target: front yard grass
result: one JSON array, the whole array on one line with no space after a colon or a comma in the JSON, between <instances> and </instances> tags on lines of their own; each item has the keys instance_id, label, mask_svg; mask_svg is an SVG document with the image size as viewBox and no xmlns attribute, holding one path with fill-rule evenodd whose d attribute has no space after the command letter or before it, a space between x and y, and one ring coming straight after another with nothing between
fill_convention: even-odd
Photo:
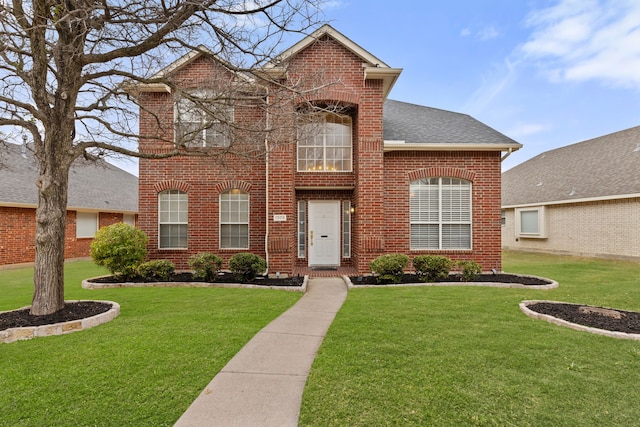
<instances>
[{"instance_id":1,"label":"front yard grass","mask_svg":"<svg viewBox=\"0 0 640 427\"><path fill-rule=\"evenodd\" d=\"M529 318L520 312L518 305L523 299L548 299L640 311L640 264L535 254L504 253L504 271L537 275L558 280L560 287L552 291L463 287L368 288L352 290L332 325L315 361L305 389L300 421L302 426L378 426L471 425L568 426L637 425L640 415L640 386L640 342L615 339L572 330Z\"/></svg>"},{"instance_id":2,"label":"front yard grass","mask_svg":"<svg viewBox=\"0 0 640 427\"><path fill-rule=\"evenodd\" d=\"M88 261L68 263L65 269L66 299L94 299L115 301L121 305L121 313L116 319L94 328L66 335L0 344L0 378L1 426L172 426L220 369L263 327L295 303L301 297L299 293L270 290L197 288L129 288L89 291L81 288L81 279L106 274L105 270ZM10 310L29 305L33 291L32 269L0 271L0 311Z\"/></svg>"}]
</instances>

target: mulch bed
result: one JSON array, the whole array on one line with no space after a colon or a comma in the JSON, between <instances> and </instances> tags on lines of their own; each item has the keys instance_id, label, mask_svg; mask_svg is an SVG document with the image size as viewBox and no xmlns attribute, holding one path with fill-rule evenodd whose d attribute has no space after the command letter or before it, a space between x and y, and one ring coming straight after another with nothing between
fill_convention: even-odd
<instances>
[{"instance_id":1,"label":"mulch bed","mask_svg":"<svg viewBox=\"0 0 640 427\"><path fill-rule=\"evenodd\" d=\"M496 274L482 274L473 281L476 282L487 282L510 283L516 283L528 286L535 285L547 285L552 282L540 278L503 273L498 273ZM384 283L378 283L375 276L353 276L349 278L354 285L369 285L386 284ZM415 274L403 274L400 284L420 283L419 277ZM440 281L442 282L462 282L460 275L452 274L445 280Z\"/></svg>"},{"instance_id":2,"label":"mulch bed","mask_svg":"<svg viewBox=\"0 0 640 427\"><path fill-rule=\"evenodd\" d=\"M601 307L584 306L585 305L551 302L539 302L527 305L530 310L557 318L572 323L604 330L635 334L640 334L640 313L628 311L609 309L603 309ZM593 313L595 310L589 310L591 308L602 309L603 313L619 313L619 319L610 315ZM581 309L581 307L586 307L587 310Z\"/></svg>"},{"instance_id":3,"label":"mulch bed","mask_svg":"<svg viewBox=\"0 0 640 427\"><path fill-rule=\"evenodd\" d=\"M220 272L213 283L237 283L257 285L268 286L299 287L303 284L304 277L300 276L296 276L287 278L273 278L260 276L251 281L238 281L232 273L226 272ZM201 279L194 279L191 272L175 273L168 282L193 282L206 283L206 281ZM97 283L121 283L123 280L113 276L106 276L104 277L91 279L90 282ZM139 278L128 280L126 282L137 283L147 283L154 282Z\"/></svg>"},{"instance_id":4,"label":"mulch bed","mask_svg":"<svg viewBox=\"0 0 640 427\"><path fill-rule=\"evenodd\" d=\"M0 313L0 331L12 328L30 327L46 325L84 319L106 312L112 308L112 304L90 301L79 301L75 302L66 303L63 309L49 315L37 316L31 315L28 308Z\"/></svg>"}]
</instances>

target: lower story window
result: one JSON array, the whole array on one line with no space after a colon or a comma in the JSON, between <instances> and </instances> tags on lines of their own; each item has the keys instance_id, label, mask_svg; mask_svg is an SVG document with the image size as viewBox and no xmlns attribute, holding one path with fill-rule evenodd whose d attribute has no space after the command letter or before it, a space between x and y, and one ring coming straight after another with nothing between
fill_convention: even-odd
<instances>
[{"instance_id":1,"label":"lower story window","mask_svg":"<svg viewBox=\"0 0 640 427\"><path fill-rule=\"evenodd\" d=\"M220 194L220 248L227 249L249 249L249 194L239 189L233 189Z\"/></svg>"},{"instance_id":2,"label":"lower story window","mask_svg":"<svg viewBox=\"0 0 640 427\"><path fill-rule=\"evenodd\" d=\"M98 213L84 212L76 212L76 238L94 238L98 228Z\"/></svg>"},{"instance_id":3,"label":"lower story window","mask_svg":"<svg viewBox=\"0 0 640 427\"><path fill-rule=\"evenodd\" d=\"M471 182L461 179L442 177L431 177L410 182L410 249L415 250L452 249L471 249Z\"/></svg>"},{"instance_id":4,"label":"lower story window","mask_svg":"<svg viewBox=\"0 0 640 427\"><path fill-rule=\"evenodd\" d=\"M188 210L188 202L187 193L177 190L167 190L159 193L159 248L164 249L182 249L187 248Z\"/></svg>"}]
</instances>

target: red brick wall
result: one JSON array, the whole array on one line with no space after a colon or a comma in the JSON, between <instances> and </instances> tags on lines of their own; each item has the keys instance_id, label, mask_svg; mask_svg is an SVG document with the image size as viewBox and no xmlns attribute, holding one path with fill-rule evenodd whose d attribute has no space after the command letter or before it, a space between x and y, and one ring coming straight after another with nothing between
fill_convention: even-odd
<instances>
[{"instance_id":1,"label":"red brick wall","mask_svg":"<svg viewBox=\"0 0 640 427\"><path fill-rule=\"evenodd\" d=\"M500 152L390 152L385 155L385 173L384 177L385 195L384 207L386 227L385 253L398 252L413 256L421 254L435 254L447 256L456 260L474 260L480 264L485 272L494 268L501 270L501 225L500 218L501 176ZM472 181L472 250L443 251L409 251L409 184L411 180L427 177L428 176L439 176L460 178Z\"/></svg>"},{"instance_id":2,"label":"red brick wall","mask_svg":"<svg viewBox=\"0 0 640 427\"><path fill-rule=\"evenodd\" d=\"M307 259L297 259L297 200L350 200L357 210L352 219L352 258L342 260L343 265L352 265L362 273L368 272L370 260L385 253L398 252L417 255L409 250L409 175L427 169L431 172L461 174L473 181L473 250L441 253L456 259L476 259L485 269L500 268L500 153L448 152L411 153L383 153L383 89L381 80L365 80L361 59L329 38L323 38L292 57L287 65L290 81L297 81L304 98L287 99L288 94L271 91L269 101L272 108L269 119L274 132L270 134L268 164L262 156L237 156L229 153L219 159L184 157L140 161L139 200L140 227L150 236L149 253L151 258L172 260L181 268L188 268L187 261L191 254L204 251L216 253L227 261L236 251L219 250L218 202L221 189L236 184L247 187L250 198L250 251L269 259L270 272L291 273L295 265L306 265ZM306 103L336 104L346 108L353 119L353 171L336 173L297 172L293 109ZM158 192L172 188L188 192L189 201L188 248L184 250L158 250ZM142 95L145 106L157 114L141 113L140 131L171 140L173 133L173 99L170 93L151 93ZM204 58L178 71L176 80L192 86L205 86L227 72ZM239 123L263 123L266 119L259 108L235 111L235 120ZM172 145L149 138L141 138L141 150L156 153L170 149ZM286 215L287 221L273 221L273 214Z\"/></svg>"},{"instance_id":3,"label":"red brick wall","mask_svg":"<svg viewBox=\"0 0 640 427\"><path fill-rule=\"evenodd\" d=\"M35 208L0 207L0 265L6 265L35 262ZM93 238L76 238L76 211L67 211L65 246L65 259L89 257L89 247ZM99 228L123 221L122 213L99 213Z\"/></svg>"}]
</instances>

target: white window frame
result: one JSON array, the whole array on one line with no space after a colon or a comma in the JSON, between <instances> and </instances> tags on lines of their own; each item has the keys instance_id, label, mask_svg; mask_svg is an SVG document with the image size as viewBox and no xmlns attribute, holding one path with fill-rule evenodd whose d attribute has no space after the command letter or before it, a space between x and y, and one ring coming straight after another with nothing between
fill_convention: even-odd
<instances>
[{"instance_id":1,"label":"white window frame","mask_svg":"<svg viewBox=\"0 0 640 427\"><path fill-rule=\"evenodd\" d=\"M409 214L410 230L410 250L471 250L473 246L472 199L473 190L471 182L463 179L446 177L430 177L410 182L410 210ZM456 190L455 186L458 186L459 197L446 199L446 192ZM454 244L456 240L468 242L468 244ZM448 232L451 237L448 243L446 238ZM455 239L456 229L460 238ZM469 231L463 233L464 229ZM455 209L457 205L460 209Z\"/></svg>"},{"instance_id":2,"label":"white window frame","mask_svg":"<svg viewBox=\"0 0 640 427\"><path fill-rule=\"evenodd\" d=\"M344 200L342 203L342 255L343 258L351 258L351 217L352 209L350 200Z\"/></svg>"},{"instance_id":3,"label":"white window frame","mask_svg":"<svg viewBox=\"0 0 640 427\"><path fill-rule=\"evenodd\" d=\"M307 200L298 200L298 227L297 232L298 242L298 258L306 258L306 231L307 223L306 225L307 217Z\"/></svg>"},{"instance_id":4,"label":"white window frame","mask_svg":"<svg viewBox=\"0 0 640 427\"><path fill-rule=\"evenodd\" d=\"M515 229L516 237L520 238L543 239L547 238L546 214L546 210L545 206L538 206L534 207L515 208Z\"/></svg>"},{"instance_id":5,"label":"white window frame","mask_svg":"<svg viewBox=\"0 0 640 427\"><path fill-rule=\"evenodd\" d=\"M248 193L239 189L232 189L219 194L219 245L220 249L250 249L250 198ZM240 239L246 240L246 245L233 245L232 237L224 236L224 230L228 228L234 227L239 230L244 226L246 228L244 237L238 234L237 242ZM225 242L229 240L228 244Z\"/></svg>"},{"instance_id":6,"label":"white window frame","mask_svg":"<svg viewBox=\"0 0 640 427\"><path fill-rule=\"evenodd\" d=\"M185 138L184 145L191 147L218 147L225 148L230 146L233 138L230 124L234 119L234 108L230 105L226 105L224 100L216 98L215 92L211 90L201 89L190 92L190 96L199 100L204 104L210 106L210 111L206 110L187 97L179 97L174 104L174 136L176 141ZM181 130L186 127L190 128L189 132Z\"/></svg>"},{"instance_id":7,"label":"white window frame","mask_svg":"<svg viewBox=\"0 0 640 427\"><path fill-rule=\"evenodd\" d=\"M353 119L347 115L342 115L326 112L328 113L316 113L302 114L298 122L297 167L297 172L353 172Z\"/></svg>"},{"instance_id":8,"label":"white window frame","mask_svg":"<svg viewBox=\"0 0 640 427\"><path fill-rule=\"evenodd\" d=\"M162 250L188 249L188 193L174 189L161 191L158 195L158 248ZM169 227L179 232L173 237L169 236L169 242L163 241L163 228ZM177 238L178 244L172 244Z\"/></svg>"},{"instance_id":9,"label":"white window frame","mask_svg":"<svg viewBox=\"0 0 640 427\"><path fill-rule=\"evenodd\" d=\"M95 237L97 231L99 226L99 212L88 212L76 211L76 238L91 238Z\"/></svg>"}]
</instances>

